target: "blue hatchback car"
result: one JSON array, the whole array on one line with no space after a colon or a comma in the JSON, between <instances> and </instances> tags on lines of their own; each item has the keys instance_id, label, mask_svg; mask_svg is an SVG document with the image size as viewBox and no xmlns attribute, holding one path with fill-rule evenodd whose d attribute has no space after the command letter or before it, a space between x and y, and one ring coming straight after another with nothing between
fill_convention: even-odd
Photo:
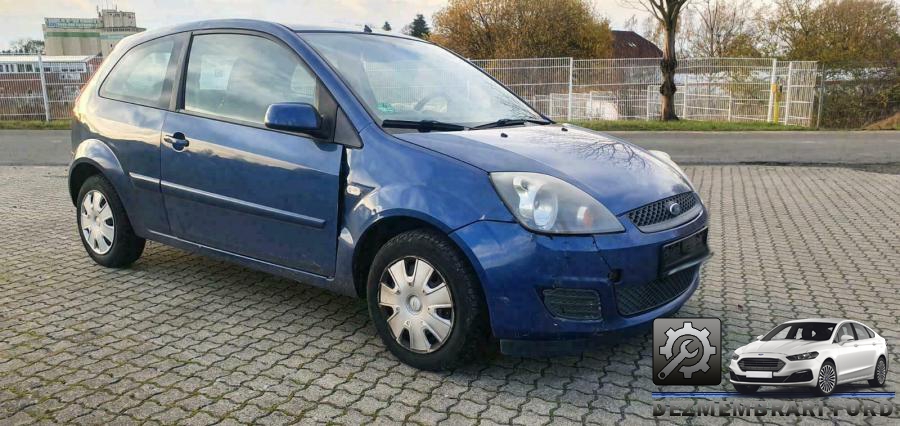
<instances>
[{"instance_id":1,"label":"blue hatchback car","mask_svg":"<svg viewBox=\"0 0 900 426\"><path fill-rule=\"evenodd\" d=\"M563 347L598 339L603 333L641 324L680 308L698 286L700 265L709 255L706 240L708 213L687 177L664 153L651 152L602 134L549 120L481 70L445 49L421 40L391 33L294 27L251 20L220 20L187 24L128 37L118 45L76 100L72 137L74 157L69 170L69 189L77 211L77 230L90 257L106 267L125 267L140 258L146 239L224 259L367 300L372 321L388 349L403 362L422 369L442 370L472 359L499 342L504 353Z\"/></svg>"}]
</instances>

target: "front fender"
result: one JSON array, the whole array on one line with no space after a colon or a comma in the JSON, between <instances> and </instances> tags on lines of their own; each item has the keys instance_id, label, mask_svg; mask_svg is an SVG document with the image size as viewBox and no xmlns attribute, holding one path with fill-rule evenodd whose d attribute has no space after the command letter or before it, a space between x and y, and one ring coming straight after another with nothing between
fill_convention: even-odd
<instances>
[{"instance_id":1,"label":"front fender","mask_svg":"<svg viewBox=\"0 0 900 426\"><path fill-rule=\"evenodd\" d=\"M464 198L445 191L420 185L407 185L398 184L387 186L362 194L355 199L348 198L348 208L345 216L345 226L339 231L337 262L334 290L347 295L357 295L353 274L353 266L359 244L368 231L383 220L400 217L414 219L428 224L449 235L455 230L476 221L487 219L502 221L514 221L513 217L494 194L493 199L481 199L488 196Z\"/></svg>"},{"instance_id":2,"label":"front fender","mask_svg":"<svg viewBox=\"0 0 900 426\"><path fill-rule=\"evenodd\" d=\"M461 227L473 222L486 219L504 221L515 220L497 197L476 197L466 198L447 191L422 185L390 185L365 194L354 206L349 215L348 225L360 235L376 222L385 218L401 216L414 218L428 223L448 234Z\"/></svg>"}]
</instances>

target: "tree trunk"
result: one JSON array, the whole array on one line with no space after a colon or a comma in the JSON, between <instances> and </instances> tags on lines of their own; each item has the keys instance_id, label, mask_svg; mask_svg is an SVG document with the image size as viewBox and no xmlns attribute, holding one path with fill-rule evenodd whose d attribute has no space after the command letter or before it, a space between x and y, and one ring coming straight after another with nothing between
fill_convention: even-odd
<instances>
[{"instance_id":1,"label":"tree trunk","mask_svg":"<svg viewBox=\"0 0 900 426\"><path fill-rule=\"evenodd\" d=\"M661 97L661 109L660 120L664 121L675 120L679 120L675 110L675 95L676 91L675 80L675 71L677 67L677 63L675 51L675 23L666 26L665 43L663 51L663 57L660 63L661 72L663 77L663 82L659 90Z\"/></svg>"}]
</instances>

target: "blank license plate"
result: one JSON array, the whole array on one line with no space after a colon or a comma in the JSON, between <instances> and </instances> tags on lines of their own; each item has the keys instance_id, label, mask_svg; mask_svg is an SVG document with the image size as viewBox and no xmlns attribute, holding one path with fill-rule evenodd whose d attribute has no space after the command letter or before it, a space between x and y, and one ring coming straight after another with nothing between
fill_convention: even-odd
<instances>
[{"instance_id":1,"label":"blank license plate","mask_svg":"<svg viewBox=\"0 0 900 426\"><path fill-rule=\"evenodd\" d=\"M749 371L744 375L749 378L754 378L769 379L773 377L773 373L771 372Z\"/></svg>"},{"instance_id":2,"label":"blank license plate","mask_svg":"<svg viewBox=\"0 0 900 426\"><path fill-rule=\"evenodd\" d=\"M680 264L703 256L708 253L707 236L708 230L705 229L682 239L666 245L662 247L661 262L661 272L667 271Z\"/></svg>"}]
</instances>

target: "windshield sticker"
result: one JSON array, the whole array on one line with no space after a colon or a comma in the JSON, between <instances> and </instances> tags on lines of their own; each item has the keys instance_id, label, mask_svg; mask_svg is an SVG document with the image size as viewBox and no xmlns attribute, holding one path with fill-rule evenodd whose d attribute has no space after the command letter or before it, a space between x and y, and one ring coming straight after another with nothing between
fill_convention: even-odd
<instances>
[{"instance_id":1,"label":"windshield sticker","mask_svg":"<svg viewBox=\"0 0 900 426\"><path fill-rule=\"evenodd\" d=\"M381 102L377 104L376 108L380 111L386 113L394 113L395 111L392 105L388 103L382 102Z\"/></svg>"}]
</instances>

